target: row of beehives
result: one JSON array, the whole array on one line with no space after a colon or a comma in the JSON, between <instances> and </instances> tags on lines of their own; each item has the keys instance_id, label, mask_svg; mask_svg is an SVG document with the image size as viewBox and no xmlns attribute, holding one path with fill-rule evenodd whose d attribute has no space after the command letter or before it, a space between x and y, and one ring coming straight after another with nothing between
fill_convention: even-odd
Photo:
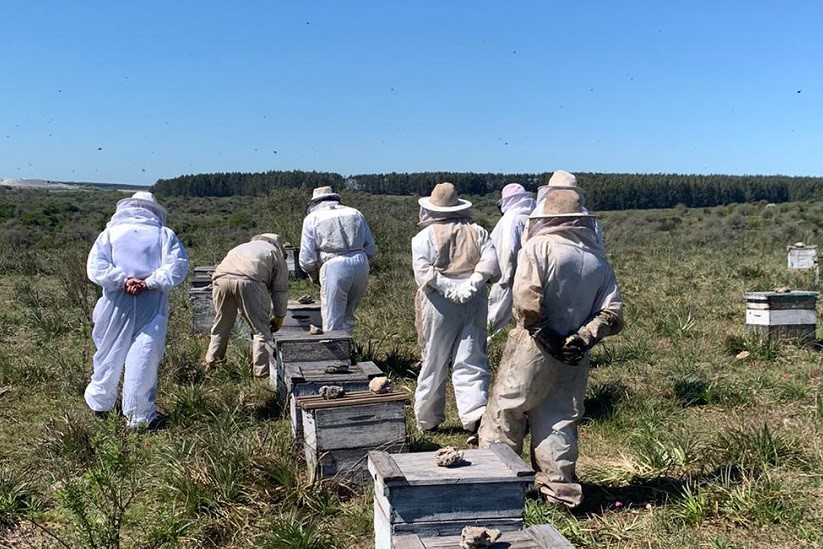
<instances>
[{"instance_id":1,"label":"row of beehives","mask_svg":"<svg viewBox=\"0 0 823 549\"><path fill-rule=\"evenodd\" d=\"M369 381L384 374L371 362L352 361L352 339L346 332L309 333L309 326L322 324L319 305L291 301L281 330L275 334L275 354L271 367L270 386L288 406L292 430L297 444L301 444L312 479L334 477L347 484L362 487L374 482L374 521L376 549L416 549L460 547L463 529L469 527L499 536L494 545L475 545L490 547L530 548L572 547L551 525L542 525L524 529L523 513L526 492L533 484L534 472L506 446L497 446L490 450L467 450L457 467L446 468L435 465L434 452L408 453L405 411L408 395L395 391L376 395L369 391ZM322 387L340 387L345 391L343 397L327 399L320 395ZM210 268L196 268L193 288L200 278L210 278ZM206 314L213 314L213 309L205 305Z\"/></svg>"}]
</instances>

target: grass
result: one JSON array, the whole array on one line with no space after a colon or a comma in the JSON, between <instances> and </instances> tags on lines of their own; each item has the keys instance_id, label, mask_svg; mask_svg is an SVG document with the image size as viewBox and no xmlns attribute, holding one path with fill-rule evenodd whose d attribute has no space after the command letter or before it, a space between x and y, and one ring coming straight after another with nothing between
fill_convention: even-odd
<instances>
[{"instance_id":1,"label":"grass","mask_svg":"<svg viewBox=\"0 0 823 549\"><path fill-rule=\"evenodd\" d=\"M821 205L785 204L752 222L752 204L700 209L603 213L601 220L626 307L627 329L595 348L580 438L578 472L586 497L583 508L572 513L548 506L531 493L525 509L528 524L551 522L578 547L809 547L823 544L823 357L818 348L790 340L765 342L745 332L745 292L785 286L800 290L816 289L810 275L786 270L785 245L795 241L816 242L823 226ZM2 191L4 200L34 208L44 200L75 203L77 212L54 227L23 226L8 218L0 238L0 356L0 547L21 547L369 547L372 542L371 490L355 490L331 480L311 483L283 411L267 384L251 376L249 347L239 331L232 340L226 363L210 373L203 369L206 338L192 334L185 285L171 294L172 320L160 379L159 406L170 417L166 430L128 435L116 414L102 422L90 416L81 396L91 368L90 314L100 290L84 280L87 249L109 216L118 194ZM343 197L364 212L380 247L354 336L358 359L375 361L404 391L414 391L414 363L420 359L415 335L409 240L415 232L416 205L412 197L375 197L353 194ZM215 264L228 249L256 232L278 232L297 243L305 192L283 191L266 198L175 198L167 201L173 226L186 244L193 265ZM450 393L447 421L438 433L416 434L409 414L411 449L431 450L447 444L466 446ZM505 336L494 337L488 350L493 372L498 365ZM481 219L495 220L494 200L484 197L476 201ZM294 297L314 290L301 281L290 288Z\"/></svg>"}]
</instances>

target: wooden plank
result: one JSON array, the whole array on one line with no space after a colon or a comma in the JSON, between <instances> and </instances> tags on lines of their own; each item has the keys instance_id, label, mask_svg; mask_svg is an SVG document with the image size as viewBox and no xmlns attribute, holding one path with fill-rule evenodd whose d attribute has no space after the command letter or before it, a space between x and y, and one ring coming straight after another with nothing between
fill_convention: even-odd
<instances>
[{"instance_id":1,"label":"wooden plank","mask_svg":"<svg viewBox=\"0 0 823 549\"><path fill-rule=\"evenodd\" d=\"M396 402L401 402L406 403L410 401L409 395L396 391L384 394L376 394L366 391L350 393L335 399L326 399L319 395L297 397L297 406L305 410L342 407L361 404L376 404Z\"/></svg>"},{"instance_id":2,"label":"wooden plank","mask_svg":"<svg viewBox=\"0 0 823 549\"><path fill-rule=\"evenodd\" d=\"M307 453L307 464L314 464L309 466L310 478L314 480L318 475L323 478L335 477L342 482L358 486L366 486L372 481L367 467L367 453L376 449L395 452L403 452L409 448L403 443L381 445L377 447L354 448L330 450L320 453L313 453L310 458Z\"/></svg>"},{"instance_id":3,"label":"wooden plank","mask_svg":"<svg viewBox=\"0 0 823 549\"><path fill-rule=\"evenodd\" d=\"M392 538L391 545L392 549L427 549L427 548L417 535L403 535ZM458 540L458 548L459 546L459 538Z\"/></svg>"},{"instance_id":4,"label":"wooden plank","mask_svg":"<svg viewBox=\"0 0 823 549\"><path fill-rule=\"evenodd\" d=\"M477 526L497 529L502 532L523 531L524 522L522 518L477 519L467 518L462 520L447 521L408 523L400 523L390 524L390 534L397 535L417 534L422 539L447 536L459 536L465 526ZM493 545L491 549L496 549Z\"/></svg>"},{"instance_id":5,"label":"wooden plank","mask_svg":"<svg viewBox=\"0 0 823 549\"><path fill-rule=\"evenodd\" d=\"M396 456L395 461L398 467L403 473L405 482L412 485L448 485L493 482L510 482L518 484L529 484L534 480L527 476L519 477L490 449L468 449L463 451L466 465L458 467L438 467L435 463L435 452L418 452Z\"/></svg>"},{"instance_id":6,"label":"wooden plank","mask_svg":"<svg viewBox=\"0 0 823 549\"><path fill-rule=\"evenodd\" d=\"M489 547L489 549L545 549L552 546L544 545L531 536L529 530L520 531L503 532L496 542ZM414 536L422 545L423 549L455 549L460 547L461 535L448 536L437 536L422 538L419 536ZM409 535L401 535L393 538L392 543L396 544L399 539L407 539Z\"/></svg>"},{"instance_id":7,"label":"wooden plank","mask_svg":"<svg viewBox=\"0 0 823 549\"><path fill-rule=\"evenodd\" d=\"M526 530L534 539L539 544L538 547L543 547L553 549L574 549L574 546L558 531L552 525L546 524L541 525L533 525Z\"/></svg>"},{"instance_id":8,"label":"wooden plank","mask_svg":"<svg viewBox=\"0 0 823 549\"><path fill-rule=\"evenodd\" d=\"M530 467L512 450L506 444L496 443L492 443L489 448L503 463L507 467L518 477L531 476L535 476L535 471Z\"/></svg>"},{"instance_id":9,"label":"wooden plank","mask_svg":"<svg viewBox=\"0 0 823 549\"><path fill-rule=\"evenodd\" d=\"M382 482L394 482L399 483L405 480L405 476L396 464L392 455L382 451L373 451L368 453L368 460L369 470L374 477L379 477Z\"/></svg>"},{"instance_id":10,"label":"wooden plank","mask_svg":"<svg viewBox=\"0 0 823 549\"><path fill-rule=\"evenodd\" d=\"M406 441L406 427L404 413L402 407L394 406L400 410L370 410L363 414L344 421L334 418L330 421L317 412L339 411L338 409L311 411L303 411L304 423L303 427L304 435L308 441L308 428L307 417L312 417L311 426L314 430L313 436L314 440L313 449L319 452L336 449L363 447L369 446L375 448L386 443ZM385 408L385 405L367 407L370 408Z\"/></svg>"},{"instance_id":11,"label":"wooden plank","mask_svg":"<svg viewBox=\"0 0 823 549\"><path fill-rule=\"evenodd\" d=\"M456 521L474 519L480 520L509 519L522 519L525 505L525 495L530 485L524 483L519 485L508 482L463 484L458 488L453 485L422 486L393 486L388 488L389 493L387 499L390 503L390 519L393 524L406 523Z\"/></svg>"},{"instance_id":12,"label":"wooden plank","mask_svg":"<svg viewBox=\"0 0 823 549\"><path fill-rule=\"evenodd\" d=\"M285 333L280 336L275 336L275 345L280 359L283 363L296 362L312 362L328 360L334 360L351 361L351 338L330 339L294 340L294 336L305 333L309 337L315 337L302 330L294 330ZM291 340L283 340L287 337Z\"/></svg>"}]
</instances>

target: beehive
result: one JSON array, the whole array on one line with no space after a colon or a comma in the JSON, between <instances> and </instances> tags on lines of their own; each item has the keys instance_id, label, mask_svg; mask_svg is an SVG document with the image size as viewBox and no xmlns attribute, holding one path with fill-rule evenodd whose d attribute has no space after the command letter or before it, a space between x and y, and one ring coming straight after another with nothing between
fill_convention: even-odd
<instances>
[{"instance_id":1,"label":"beehive","mask_svg":"<svg viewBox=\"0 0 823 549\"><path fill-rule=\"evenodd\" d=\"M275 351L274 356L276 376L270 376L270 387L277 392L283 403L288 395L284 382L285 378L285 365L292 363L305 363L318 362L333 363L351 363L352 339L346 331L332 331L317 335L313 335L304 329L293 328L280 331L274 334Z\"/></svg>"},{"instance_id":2,"label":"beehive","mask_svg":"<svg viewBox=\"0 0 823 549\"><path fill-rule=\"evenodd\" d=\"M326 477L336 476L347 482L360 485L370 482L367 466L368 451L377 450L400 452L406 450L406 428L404 407L409 401L408 394L397 392L377 394L364 391L350 393L339 398L327 400L321 396L302 396L295 399L297 408L301 410L306 462L312 478L317 476Z\"/></svg>"},{"instance_id":3,"label":"beehive","mask_svg":"<svg viewBox=\"0 0 823 549\"><path fill-rule=\"evenodd\" d=\"M505 532L488 549L574 549L573 545L552 526L547 524L532 526L523 531ZM461 536L438 536L422 538L414 534L395 536L392 540L391 549L455 549L460 547Z\"/></svg>"},{"instance_id":4,"label":"beehive","mask_svg":"<svg viewBox=\"0 0 823 549\"><path fill-rule=\"evenodd\" d=\"M744 294L747 302L746 319L746 327L748 331L758 334L762 339L771 339L777 337L796 337L808 340L814 340L816 331L816 310L817 292L795 291L788 292L751 292Z\"/></svg>"},{"instance_id":5,"label":"beehive","mask_svg":"<svg viewBox=\"0 0 823 549\"><path fill-rule=\"evenodd\" d=\"M435 465L435 452L426 452L391 455L385 452L370 452L368 467L374 483L374 521L376 549L390 549L393 535L416 534L422 538L460 535L464 526L481 526L507 531L523 530L523 516L526 491L534 484L534 472L507 445L495 444L488 449L464 450L465 466L446 468Z\"/></svg>"},{"instance_id":6,"label":"beehive","mask_svg":"<svg viewBox=\"0 0 823 549\"><path fill-rule=\"evenodd\" d=\"M789 269L798 270L810 270L817 268L817 246L813 246L807 245L802 242L799 242L787 247L787 260Z\"/></svg>"},{"instance_id":7,"label":"beehive","mask_svg":"<svg viewBox=\"0 0 823 549\"><path fill-rule=\"evenodd\" d=\"M319 303L302 304L295 300L289 300L288 305L287 312L280 330L300 329L308 331L311 325L322 326L322 320Z\"/></svg>"},{"instance_id":8,"label":"beehive","mask_svg":"<svg viewBox=\"0 0 823 549\"><path fill-rule=\"evenodd\" d=\"M367 391L369 382L373 378L383 375L374 363L369 361L350 365L348 361L320 361L318 362L297 362L285 364L283 379L289 407L293 434L297 443L302 442L302 410L296 406L296 397L318 395L320 387L326 385L342 386L347 393L362 391ZM348 367L348 371L339 373L326 373L327 368L338 366L343 363Z\"/></svg>"}]
</instances>

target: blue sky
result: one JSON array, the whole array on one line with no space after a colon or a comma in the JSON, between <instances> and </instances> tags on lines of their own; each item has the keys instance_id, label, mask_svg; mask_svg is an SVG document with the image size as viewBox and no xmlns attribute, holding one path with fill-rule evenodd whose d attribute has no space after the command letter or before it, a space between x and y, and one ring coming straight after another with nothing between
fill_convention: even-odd
<instances>
[{"instance_id":1,"label":"blue sky","mask_svg":"<svg viewBox=\"0 0 823 549\"><path fill-rule=\"evenodd\" d=\"M224 1L57 2L0 0L0 79L0 177L145 184L180 174L224 171L313 170L350 174L398 171L546 172L561 168L572 171L823 175L823 40L819 39L823 10L821 1L666 1L370 2L351 0L330 2Z\"/></svg>"}]
</instances>

